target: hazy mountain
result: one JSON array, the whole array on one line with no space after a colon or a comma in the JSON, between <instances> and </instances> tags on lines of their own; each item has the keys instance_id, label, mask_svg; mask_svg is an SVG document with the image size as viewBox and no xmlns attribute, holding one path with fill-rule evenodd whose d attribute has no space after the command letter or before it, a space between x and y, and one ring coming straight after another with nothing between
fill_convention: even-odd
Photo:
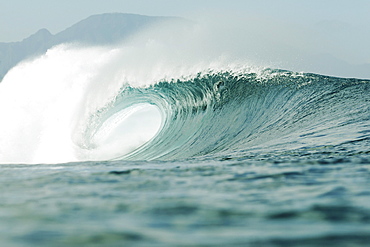
<instances>
[{"instance_id":1,"label":"hazy mountain","mask_svg":"<svg viewBox=\"0 0 370 247\"><path fill-rule=\"evenodd\" d=\"M124 39L135 33L156 23L170 20L175 21L184 20L176 17L154 17L132 14L126 14L115 13L109 14L95 15L79 22L54 36L55 43L61 43L73 41L77 41L92 44L102 44L113 43Z\"/></svg>"},{"instance_id":2,"label":"hazy mountain","mask_svg":"<svg viewBox=\"0 0 370 247\"><path fill-rule=\"evenodd\" d=\"M111 13L113 14L104 14L91 16L83 20L61 32L53 35L46 29L42 29L20 42L0 43L0 81L4 76L8 70L24 59L44 53L50 48L61 43L72 42L91 44L108 44L121 41L142 30L160 22L171 21L185 21L184 19L175 17L155 17L132 14Z\"/></svg>"},{"instance_id":3,"label":"hazy mountain","mask_svg":"<svg viewBox=\"0 0 370 247\"><path fill-rule=\"evenodd\" d=\"M6 72L20 61L28 57L45 52L49 48L51 47L53 43L52 39L53 37L48 30L42 28L41 30L20 42L4 43L0 43L0 81L6 73Z\"/></svg>"}]
</instances>

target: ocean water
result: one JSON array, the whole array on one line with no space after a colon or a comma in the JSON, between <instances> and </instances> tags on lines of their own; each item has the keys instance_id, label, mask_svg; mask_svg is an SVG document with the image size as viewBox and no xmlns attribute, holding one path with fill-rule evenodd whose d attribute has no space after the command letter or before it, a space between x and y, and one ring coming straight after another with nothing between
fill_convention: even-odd
<instances>
[{"instance_id":1,"label":"ocean water","mask_svg":"<svg viewBox=\"0 0 370 247\"><path fill-rule=\"evenodd\" d=\"M145 64L131 64L120 57L128 51L100 48L70 48L60 45L37 59L24 62L11 70L0 84L0 191L0 246L314 246L368 246L370 241L370 80L341 78L269 68L207 64L184 68L159 65L148 70Z\"/></svg>"}]
</instances>

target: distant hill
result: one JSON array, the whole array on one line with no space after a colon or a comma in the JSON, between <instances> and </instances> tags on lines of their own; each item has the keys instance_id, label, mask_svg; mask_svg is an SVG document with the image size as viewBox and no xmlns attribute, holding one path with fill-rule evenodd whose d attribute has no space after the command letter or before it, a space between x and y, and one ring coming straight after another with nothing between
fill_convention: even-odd
<instances>
[{"instance_id":1,"label":"distant hill","mask_svg":"<svg viewBox=\"0 0 370 247\"><path fill-rule=\"evenodd\" d=\"M0 81L10 69L22 60L44 53L50 48L56 45L69 42L75 42L96 45L110 44L121 41L144 29L161 22L170 21L175 21L184 22L184 19L175 17L155 17L132 14L112 13L108 14L94 15L87 18L70 27L65 30L54 35L50 33L47 29L42 29L20 42L0 43Z\"/></svg>"}]
</instances>

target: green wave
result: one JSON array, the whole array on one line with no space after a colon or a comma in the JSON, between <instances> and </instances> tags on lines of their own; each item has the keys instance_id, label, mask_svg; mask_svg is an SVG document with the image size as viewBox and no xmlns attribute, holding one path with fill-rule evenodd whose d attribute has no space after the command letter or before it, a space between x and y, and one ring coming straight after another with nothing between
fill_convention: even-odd
<instances>
[{"instance_id":1,"label":"green wave","mask_svg":"<svg viewBox=\"0 0 370 247\"><path fill-rule=\"evenodd\" d=\"M329 145L340 145L358 140L368 139L370 122L370 81L365 80L341 78L279 70L266 69L257 73L249 73L230 71L208 71L181 79L163 81L146 88L135 88L126 86L111 104L95 115L90 122L86 136L87 143L107 119L112 115L133 105L145 103L157 106L162 116L162 125L157 134L149 141L132 152L114 157L113 159L148 160L164 160L187 159L196 157L231 158L250 154L301 149L315 149Z\"/></svg>"}]
</instances>

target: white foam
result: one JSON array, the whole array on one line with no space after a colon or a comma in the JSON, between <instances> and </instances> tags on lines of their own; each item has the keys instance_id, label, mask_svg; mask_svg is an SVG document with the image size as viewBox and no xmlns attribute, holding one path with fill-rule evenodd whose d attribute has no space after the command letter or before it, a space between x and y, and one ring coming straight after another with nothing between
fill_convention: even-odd
<instances>
[{"instance_id":1,"label":"white foam","mask_svg":"<svg viewBox=\"0 0 370 247\"><path fill-rule=\"evenodd\" d=\"M84 128L90 115L111 102L119 92L123 82L122 78L116 77L120 66L111 66L120 51L116 49L96 47L85 48L62 45L52 49L39 58L19 64L8 73L0 85L0 163L54 163L84 160L91 158L91 152L85 156L77 137L83 138L80 133ZM138 123L140 118L154 124L146 128L142 125L141 133L126 121L118 121L109 127L118 129L108 131L96 140L96 144L101 146L96 150L107 150L114 145L108 143L111 141L116 144L119 135L122 139L127 139L129 135L118 134L124 127L129 128L138 134L131 133L130 139L125 141L130 148L123 148L123 152L131 150L149 139L154 135L158 128L161 117L158 109L151 106L141 107L131 111L128 118L132 122ZM113 151L107 151L103 158L111 158L109 154L118 153L117 149ZM93 154L93 159L100 159L98 154Z\"/></svg>"}]
</instances>

